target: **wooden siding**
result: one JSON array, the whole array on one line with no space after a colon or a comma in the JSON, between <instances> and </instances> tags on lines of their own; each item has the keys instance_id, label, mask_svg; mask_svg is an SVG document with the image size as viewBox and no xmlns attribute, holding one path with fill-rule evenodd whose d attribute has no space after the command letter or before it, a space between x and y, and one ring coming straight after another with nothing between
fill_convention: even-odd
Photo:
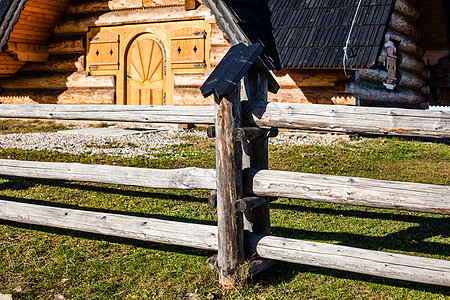
<instances>
[{"instance_id":1,"label":"wooden siding","mask_svg":"<svg viewBox=\"0 0 450 300\"><path fill-rule=\"evenodd\" d=\"M25 4L23 9L20 13L20 16L9 35L8 43L14 43L40 45L45 46L53 34L53 29L59 21L64 12L70 0L60 0L56 1L46 0L28 0ZM0 56L0 76L11 76L17 72L25 63L20 61L12 62L11 59L6 57L5 50Z\"/></svg>"}]
</instances>

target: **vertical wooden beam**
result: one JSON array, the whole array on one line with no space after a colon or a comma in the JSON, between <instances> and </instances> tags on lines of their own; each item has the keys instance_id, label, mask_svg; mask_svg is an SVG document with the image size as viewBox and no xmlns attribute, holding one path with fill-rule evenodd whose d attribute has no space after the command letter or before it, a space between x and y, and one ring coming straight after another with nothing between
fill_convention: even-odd
<instances>
[{"instance_id":1,"label":"vertical wooden beam","mask_svg":"<svg viewBox=\"0 0 450 300\"><path fill-rule=\"evenodd\" d=\"M222 286L227 288L232 287L237 283L239 267L243 264L245 257L243 246L243 226L242 213L237 213L235 209L235 202L243 196L242 175L242 153L241 142L235 141L232 134L233 130L241 127L240 83L236 88L222 99L215 97L216 160L217 196L218 238L218 255L217 260L219 271L219 282Z\"/></svg>"},{"instance_id":2,"label":"vertical wooden beam","mask_svg":"<svg viewBox=\"0 0 450 300\"><path fill-rule=\"evenodd\" d=\"M244 77L244 88L247 100L249 101L259 101L268 102L268 85L267 76L259 70L255 68L251 68ZM267 138L260 141L253 141L250 145L245 139L243 143L244 152L243 157L243 167L245 168L268 169L268 140ZM244 216L244 229L255 233L266 234L270 234L270 223L269 202L259 207L245 213ZM246 127L245 121L247 120L243 120Z\"/></svg>"}]
</instances>

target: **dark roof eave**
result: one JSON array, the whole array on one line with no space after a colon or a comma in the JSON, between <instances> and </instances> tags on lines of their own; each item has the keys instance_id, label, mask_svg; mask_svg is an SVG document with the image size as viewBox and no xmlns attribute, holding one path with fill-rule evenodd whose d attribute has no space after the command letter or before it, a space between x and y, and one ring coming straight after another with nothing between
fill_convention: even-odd
<instances>
[{"instance_id":1,"label":"dark roof eave","mask_svg":"<svg viewBox=\"0 0 450 300\"><path fill-rule=\"evenodd\" d=\"M23 9L25 4L29 0L21 0L17 1L12 1L12 2L4 14L0 24L3 24L0 28L0 53L2 52L4 47L8 41L14 26L18 20Z\"/></svg>"}]
</instances>

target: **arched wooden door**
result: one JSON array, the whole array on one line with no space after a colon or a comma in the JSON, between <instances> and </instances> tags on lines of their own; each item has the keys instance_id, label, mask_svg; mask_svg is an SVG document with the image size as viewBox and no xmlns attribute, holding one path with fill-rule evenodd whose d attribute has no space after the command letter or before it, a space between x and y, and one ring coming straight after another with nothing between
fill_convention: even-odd
<instances>
[{"instance_id":1,"label":"arched wooden door","mask_svg":"<svg viewBox=\"0 0 450 300\"><path fill-rule=\"evenodd\" d=\"M126 58L126 99L125 103L129 105L164 105L165 76L164 71L164 53L160 45L151 34L143 34L134 40L129 47Z\"/></svg>"}]
</instances>

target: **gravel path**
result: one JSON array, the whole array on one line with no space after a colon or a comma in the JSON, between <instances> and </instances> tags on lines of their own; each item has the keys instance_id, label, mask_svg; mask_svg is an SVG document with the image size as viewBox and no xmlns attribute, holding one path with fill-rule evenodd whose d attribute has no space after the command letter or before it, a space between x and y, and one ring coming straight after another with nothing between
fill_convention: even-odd
<instances>
[{"instance_id":1,"label":"gravel path","mask_svg":"<svg viewBox=\"0 0 450 300\"><path fill-rule=\"evenodd\" d=\"M58 151L64 153L90 155L88 154L130 157L141 156L152 157L152 153L160 152L156 149L171 145L184 143L186 137L193 136L206 138L206 133L202 131L175 129L167 129L165 130L148 130L138 134L134 134L118 136L78 134L63 132L54 132L24 133L0 135L0 148L16 148L24 150L51 151ZM321 134L310 134L299 132L295 132L281 131L279 135L275 138L270 139L271 143L278 146L307 145L335 145L345 140L349 140L349 136L343 135Z\"/></svg>"}]
</instances>

